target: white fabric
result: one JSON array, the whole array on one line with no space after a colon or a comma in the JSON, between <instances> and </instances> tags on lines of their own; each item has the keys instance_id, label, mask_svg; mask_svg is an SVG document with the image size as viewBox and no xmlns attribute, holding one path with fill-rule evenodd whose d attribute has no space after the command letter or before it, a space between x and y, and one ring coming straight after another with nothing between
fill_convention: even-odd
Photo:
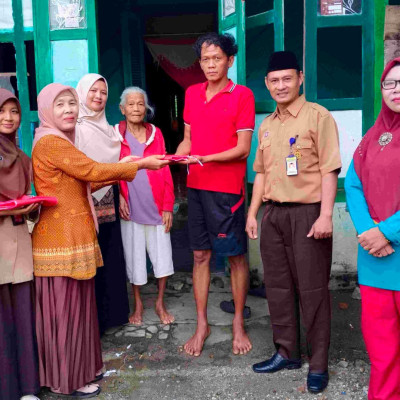
<instances>
[{"instance_id":1,"label":"white fabric","mask_svg":"<svg viewBox=\"0 0 400 400\"><path fill-rule=\"evenodd\" d=\"M98 162L107 163L111 163L118 162L120 154L122 138L118 131L115 131L112 126L108 124L105 113L105 109L99 112L95 112L89 109L86 105L87 96L90 89L97 80L103 79L106 84L108 92L108 86L105 78L98 74L91 73L83 76L76 87L79 99L79 116L76 127L75 134L75 146L90 158ZM91 194L99 201L105 196L111 186L107 186Z\"/></svg>"},{"instance_id":2,"label":"white fabric","mask_svg":"<svg viewBox=\"0 0 400 400\"><path fill-rule=\"evenodd\" d=\"M172 250L170 237L170 233L165 233L165 225L146 225L121 219L121 229L126 265L127 275L130 283L137 285L143 285L147 283L146 254L146 249L152 264L155 277L160 278L172 275L174 272L172 257Z\"/></svg>"}]
</instances>

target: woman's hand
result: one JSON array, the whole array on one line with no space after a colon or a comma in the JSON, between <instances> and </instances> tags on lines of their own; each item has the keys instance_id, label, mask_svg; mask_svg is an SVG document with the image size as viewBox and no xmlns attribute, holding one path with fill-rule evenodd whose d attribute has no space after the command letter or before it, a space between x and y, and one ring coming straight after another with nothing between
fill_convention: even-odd
<instances>
[{"instance_id":1,"label":"woman's hand","mask_svg":"<svg viewBox=\"0 0 400 400\"><path fill-rule=\"evenodd\" d=\"M130 216L129 207L124 197L120 194L119 199L120 204L119 207L119 211L121 218L128 221L130 220Z\"/></svg>"},{"instance_id":2,"label":"woman's hand","mask_svg":"<svg viewBox=\"0 0 400 400\"><path fill-rule=\"evenodd\" d=\"M157 170L162 168L170 164L170 161L166 160L164 160L165 155L152 155L135 161L138 165L138 169L144 169Z\"/></svg>"},{"instance_id":3,"label":"woman's hand","mask_svg":"<svg viewBox=\"0 0 400 400\"><path fill-rule=\"evenodd\" d=\"M166 233L170 232L172 225L173 220L173 216L172 212L168 211L163 211L162 214L162 222L164 226L165 224L165 231Z\"/></svg>"},{"instance_id":4,"label":"woman's hand","mask_svg":"<svg viewBox=\"0 0 400 400\"><path fill-rule=\"evenodd\" d=\"M9 216L22 215L26 215L38 210L40 206L40 204L38 203L34 203L22 208L16 208L18 209L0 211L0 216Z\"/></svg>"},{"instance_id":5,"label":"woman's hand","mask_svg":"<svg viewBox=\"0 0 400 400\"><path fill-rule=\"evenodd\" d=\"M127 156L118 161L118 163L119 163L136 162L139 157L137 156L136 156L131 155Z\"/></svg>"},{"instance_id":6,"label":"woman's hand","mask_svg":"<svg viewBox=\"0 0 400 400\"><path fill-rule=\"evenodd\" d=\"M383 248L376 252L372 254L374 257L378 257L379 258L387 256L395 252L395 251L392 246L388 243Z\"/></svg>"},{"instance_id":7,"label":"woman's hand","mask_svg":"<svg viewBox=\"0 0 400 400\"><path fill-rule=\"evenodd\" d=\"M364 250L368 251L371 255L379 251L383 248L389 243L377 226L368 230L357 236L359 243L364 249Z\"/></svg>"}]
</instances>

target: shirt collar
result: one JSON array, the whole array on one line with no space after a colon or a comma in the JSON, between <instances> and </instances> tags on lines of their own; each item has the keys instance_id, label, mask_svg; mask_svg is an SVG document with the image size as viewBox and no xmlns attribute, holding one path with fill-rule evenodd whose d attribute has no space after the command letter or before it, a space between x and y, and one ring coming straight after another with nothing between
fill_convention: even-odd
<instances>
[{"instance_id":1,"label":"shirt collar","mask_svg":"<svg viewBox=\"0 0 400 400\"><path fill-rule=\"evenodd\" d=\"M217 94L222 93L232 93L232 92L236 86L236 83L229 79L228 84ZM205 98L206 95L206 90L208 86L208 81L204 81L206 82L203 82L201 87L202 93Z\"/></svg>"},{"instance_id":2,"label":"shirt collar","mask_svg":"<svg viewBox=\"0 0 400 400\"><path fill-rule=\"evenodd\" d=\"M289 105L284 114L289 114L293 116L293 117L297 117L298 114L305 103L306 101L304 94L301 94L295 101ZM280 115L278 108L277 107L272 115L273 119L274 118Z\"/></svg>"}]
</instances>

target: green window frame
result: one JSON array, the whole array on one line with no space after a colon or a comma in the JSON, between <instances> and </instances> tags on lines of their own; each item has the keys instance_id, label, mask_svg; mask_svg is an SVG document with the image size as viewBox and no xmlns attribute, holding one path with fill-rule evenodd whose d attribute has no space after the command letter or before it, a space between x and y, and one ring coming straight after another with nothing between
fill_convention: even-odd
<instances>
[{"instance_id":1,"label":"green window frame","mask_svg":"<svg viewBox=\"0 0 400 400\"><path fill-rule=\"evenodd\" d=\"M33 0L33 7L34 30L35 44L35 59L37 71L37 86L38 92L45 86L53 81L53 76L51 54L51 41L76 40L87 40L88 44L88 60L89 72L97 73L99 68L98 59L97 27L96 22L96 7L95 0L85 0L86 12L86 28L55 30L50 30L49 0Z\"/></svg>"},{"instance_id":2,"label":"green window frame","mask_svg":"<svg viewBox=\"0 0 400 400\"><path fill-rule=\"evenodd\" d=\"M246 70L245 47L245 3L241 0L234 0L235 8L235 12L225 17L224 14L224 4L226 0L219 0L218 15L218 23L219 33L227 33L231 28L236 28L236 41L238 45L237 62L237 72L236 83L244 85L246 84Z\"/></svg>"},{"instance_id":3,"label":"green window frame","mask_svg":"<svg viewBox=\"0 0 400 400\"><path fill-rule=\"evenodd\" d=\"M88 41L88 60L89 72L98 72L98 63L95 0L85 0L87 28L79 29L71 29L50 31L49 14L49 0L32 0L33 28L24 28L23 17L23 7L22 0L12 0L12 14L14 22L14 28L0 30L0 43L12 43L15 49L16 59L16 73L19 98L22 110L21 133L21 148L26 154L31 155L33 138L31 124L39 122L37 111L32 111L30 106L25 41L33 41L35 52L36 84L37 94L45 86L53 81L53 76L51 56L51 42L59 40L75 40L84 39Z\"/></svg>"},{"instance_id":4,"label":"green window frame","mask_svg":"<svg viewBox=\"0 0 400 400\"><path fill-rule=\"evenodd\" d=\"M318 0L305 0L305 53L304 58L305 86L304 90L308 101L319 103L330 111L357 110L362 110L362 136L374 122L374 103L375 87L374 83L375 75L374 65L375 61L375 46L374 42L375 36L374 32L375 22L374 18L375 4L380 0L363 0L361 13L350 15L318 15ZM355 27L353 26L361 27L362 53L362 92L361 97L349 98L341 98L319 99L317 95L317 38L319 29L330 28ZM345 201L344 186L344 178L339 178L338 187L338 195L336 201Z\"/></svg>"},{"instance_id":5,"label":"green window frame","mask_svg":"<svg viewBox=\"0 0 400 400\"><path fill-rule=\"evenodd\" d=\"M280 51L284 50L284 0L274 0L272 9L259 14L246 17L245 22L246 29L256 28L272 24L274 29L274 51ZM260 101L256 99L256 113L269 113L274 111L276 107L274 100L266 100Z\"/></svg>"},{"instance_id":6,"label":"green window frame","mask_svg":"<svg viewBox=\"0 0 400 400\"><path fill-rule=\"evenodd\" d=\"M28 154L31 154L32 144L31 123L37 122L37 112L30 111L30 105L28 84L26 54L25 41L34 41L33 28L24 28L23 15L22 0L12 0L12 14L14 22L14 27L11 29L6 29L0 30L0 43L12 43L15 49L16 61L16 76L19 95L19 99L21 106L21 125L20 129L21 133L21 147L23 151Z\"/></svg>"}]
</instances>

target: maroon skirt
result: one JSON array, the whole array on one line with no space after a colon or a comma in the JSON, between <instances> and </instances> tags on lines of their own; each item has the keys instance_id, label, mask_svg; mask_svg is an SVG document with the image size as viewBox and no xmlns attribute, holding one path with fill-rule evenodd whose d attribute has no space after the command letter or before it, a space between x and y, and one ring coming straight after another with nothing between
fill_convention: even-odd
<instances>
[{"instance_id":1,"label":"maroon skirt","mask_svg":"<svg viewBox=\"0 0 400 400\"><path fill-rule=\"evenodd\" d=\"M33 298L33 281L14 284L4 284L0 285L0 399L15 400L19 400L21 396L25 395L38 393L40 389L39 383L37 353L34 323Z\"/></svg>"},{"instance_id":2,"label":"maroon skirt","mask_svg":"<svg viewBox=\"0 0 400 400\"><path fill-rule=\"evenodd\" d=\"M96 372L103 367L95 294L94 279L86 280L79 280L63 277L35 277L36 293L36 328L38 344L40 384L66 394L70 393L90 382L95 378Z\"/></svg>"}]
</instances>

